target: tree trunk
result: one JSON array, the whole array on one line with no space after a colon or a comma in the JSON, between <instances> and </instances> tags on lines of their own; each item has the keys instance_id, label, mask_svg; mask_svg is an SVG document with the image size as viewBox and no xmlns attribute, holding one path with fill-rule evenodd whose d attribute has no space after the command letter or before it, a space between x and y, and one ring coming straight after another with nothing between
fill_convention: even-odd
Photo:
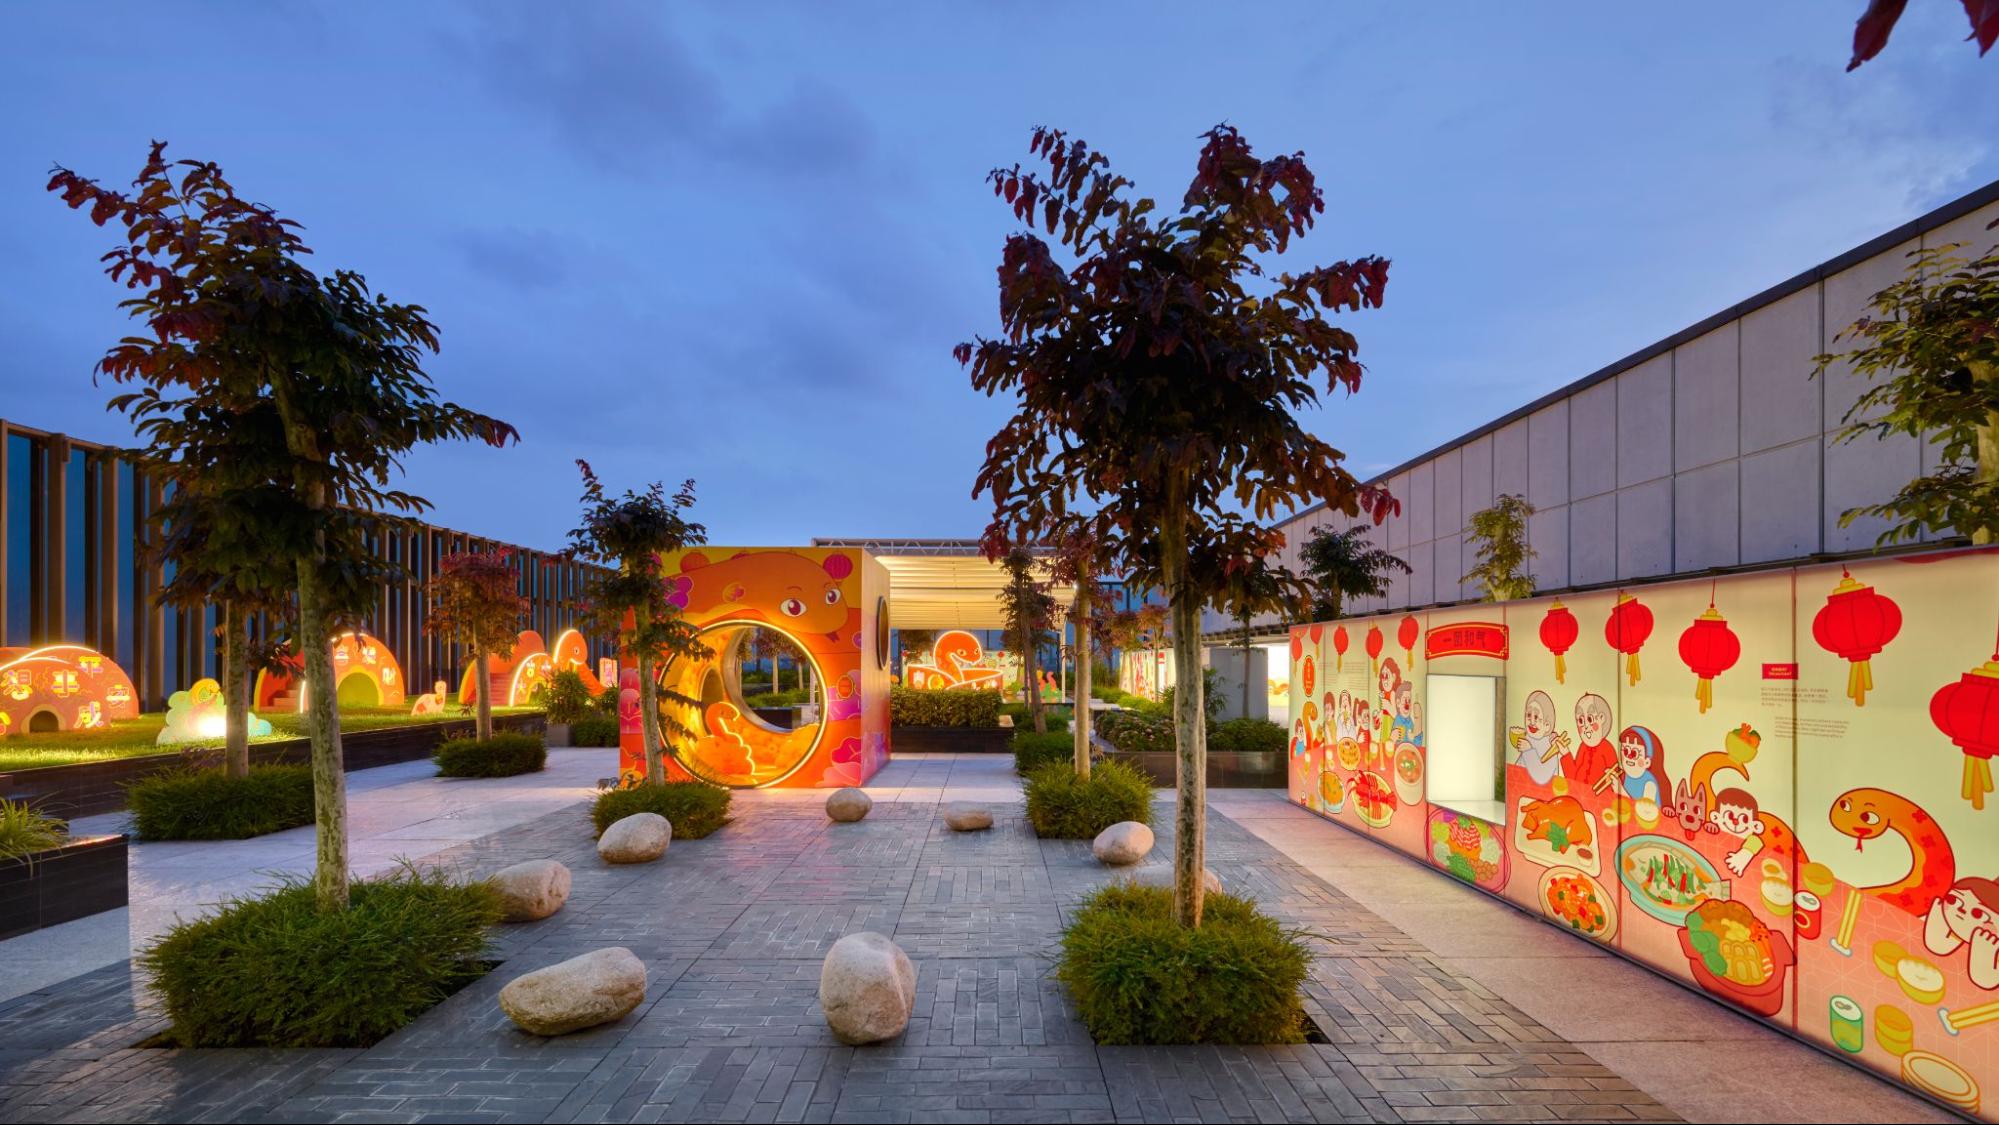
<instances>
[{"instance_id":1,"label":"tree trunk","mask_svg":"<svg viewBox=\"0 0 1999 1125\"><path fill-rule=\"evenodd\" d=\"M1172 619L1176 682L1173 717L1176 749L1176 798L1174 880L1174 911L1182 926L1199 927L1204 904L1206 767L1203 678L1200 665L1200 600L1188 584L1186 573L1187 553L1184 516L1180 514L1183 488L1168 491L1168 521L1162 529L1162 561Z\"/></svg>"},{"instance_id":2,"label":"tree trunk","mask_svg":"<svg viewBox=\"0 0 1999 1125\"><path fill-rule=\"evenodd\" d=\"M1023 639L1022 670L1024 699L1036 733L1046 733L1046 720L1042 710L1038 682L1038 659L1037 646L1034 642L1034 630L1030 624Z\"/></svg>"},{"instance_id":3,"label":"tree trunk","mask_svg":"<svg viewBox=\"0 0 1999 1125\"><path fill-rule=\"evenodd\" d=\"M638 655L638 668L640 679L640 722L646 769L646 780L649 784L664 785L666 781L661 733L658 724L658 702L657 685L653 671L653 657L642 647ZM638 635L645 636L651 623L649 613L642 610L635 614Z\"/></svg>"},{"instance_id":4,"label":"tree trunk","mask_svg":"<svg viewBox=\"0 0 1999 1125\"><path fill-rule=\"evenodd\" d=\"M345 777L337 703L337 692L315 559L301 559L297 565L300 616L299 636L308 706L308 721L315 806L317 863L314 880L316 904L323 914L347 909L349 898L348 854L345 815Z\"/></svg>"},{"instance_id":5,"label":"tree trunk","mask_svg":"<svg viewBox=\"0 0 1999 1125\"><path fill-rule=\"evenodd\" d=\"M1242 660L1240 673L1242 681L1242 704L1240 716L1245 719L1249 718L1251 696L1249 675L1251 662L1251 630L1248 617L1243 617L1242 622Z\"/></svg>"},{"instance_id":6,"label":"tree trunk","mask_svg":"<svg viewBox=\"0 0 1999 1125\"><path fill-rule=\"evenodd\" d=\"M243 656L244 621L240 620L234 603L224 602L221 607L222 620L222 641L219 661L225 708L225 735L224 764L226 775L232 778L246 778L249 770L249 748L248 721L250 680Z\"/></svg>"},{"instance_id":7,"label":"tree trunk","mask_svg":"<svg viewBox=\"0 0 1999 1125\"><path fill-rule=\"evenodd\" d=\"M482 644L475 658L475 682L479 685L474 736L481 741L493 738L492 717L492 690L489 669L489 654Z\"/></svg>"},{"instance_id":8,"label":"tree trunk","mask_svg":"<svg viewBox=\"0 0 1999 1125\"><path fill-rule=\"evenodd\" d=\"M1072 725L1074 733L1074 767L1078 777L1088 779L1091 773L1092 725L1091 708L1093 671L1091 657L1091 600L1088 585L1091 577L1085 575L1078 587L1075 600L1076 662Z\"/></svg>"},{"instance_id":9,"label":"tree trunk","mask_svg":"<svg viewBox=\"0 0 1999 1125\"><path fill-rule=\"evenodd\" d=\"M1977 443L1976 480L1987 487L1999 487L1999 412L1988 412L1985 423L1976 427ZM1988 384L1999 382L1999 363L1979 362L1968 365L1975 384ZM1996 529L1989 526L1969 530L1973 543L1982 545L1993 543Z\"/></svg>"}]
</instances>

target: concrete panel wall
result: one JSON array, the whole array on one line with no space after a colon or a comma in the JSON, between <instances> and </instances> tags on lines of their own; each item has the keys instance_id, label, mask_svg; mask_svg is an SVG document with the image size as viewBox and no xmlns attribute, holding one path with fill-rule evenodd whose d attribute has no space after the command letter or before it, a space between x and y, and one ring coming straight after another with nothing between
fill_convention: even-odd
<instances>
[{"instance_id":1,"label":"concrete panel wall","mask_svg":"<svg viewBox=\"0 0 1999 1125\"><path fill-rule=\"evenodd\" d=\"M1866 385L1838 364L1822 379L1811 378L1816 355L1849 347L1835 336L1865 311L1869 296L1901 275L1909 251L1946 242L1967 243L1974 253L1998 241L1999 201L1941 209L1926 226L1919 222L1640 353L1630 361L1394 473L1385 482L1404 503L1403 513L1373 535L1410 562L1416 571L1354 614L1478 598L1482 592L1458 582L1474 562L1465 522L1500 493L1524 494L1538 510L1529 527L1537 583L1544 592L1870 549L1886 523L1865 517L1841 527L1844 511L1884 500L1912 477L1937 468L1934 448L1911 437L1840 442L1843 419ZM1324 512L1310 512L1285 525L1292 557L1310 528L1329 522ZM1999 184L1970 199L1999 196Z\"/></svg>"}]
</instances>

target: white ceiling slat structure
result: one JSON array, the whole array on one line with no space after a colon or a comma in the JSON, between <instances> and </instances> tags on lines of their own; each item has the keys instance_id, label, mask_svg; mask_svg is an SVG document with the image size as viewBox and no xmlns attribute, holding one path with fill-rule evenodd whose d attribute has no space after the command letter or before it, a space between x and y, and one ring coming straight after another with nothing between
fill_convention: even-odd
<instances>
[{"instance_id":1,"label":"white ceiling slat structure","mask_svg":"<svg viewBox=\"0 0 1999 1125\"><path fill-rule=\"evenodd\" d=\"M812 546L824 548L841 547L867 549L890 574L890 625L898 629L1000 629L1004 625L999 598L1007 582L1005 568L984 558L977 540L951 539L847 539L815 538ZM1051 585L1048 590L1064 610L1074 597L1074 585ZM1041 574L1043 582L1049 580L1045 566Z\"/></svg>"}]
</instances>

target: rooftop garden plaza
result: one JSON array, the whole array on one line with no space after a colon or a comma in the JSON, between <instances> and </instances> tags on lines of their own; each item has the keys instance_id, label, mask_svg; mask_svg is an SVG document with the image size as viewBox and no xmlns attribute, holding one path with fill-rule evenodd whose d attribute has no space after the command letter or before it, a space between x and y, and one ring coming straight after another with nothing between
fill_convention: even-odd
<instances>
[{"instance_id":1,"label":"rooftop garden plaza","mask_svg":"<svg viewBox=\"0 0 1999 1125\"><path fill-rule=\"evenodd\" d=\"M134 681L103 652L63 642L0 656L0 892L33 906L5 920L0 959L49 970L0 998L0 1117L949 1119L1782 1115L1790 1076L1873 1113L1991 1115L1981 1089L1999 1078L1999 860L1990 759L1999 748L1999 358L1992 354L1999 258L1928 247L1799 378L1862 379L1846 441L1921 434L1944 465L1855 517L1885 520L1884 554L1538 595L1528 498L1501 493L1465 521L1477 599L1382 615L1354 611L1414 572L1387 535L1405 504L1298 419L1364 379L1352 321L1386 301L1390 262L1372 254L1306 268L1294 252L1326 208L1303 156L1261 157L1226 124L1203 135L1186 192L1162 207L1080 139L1044 128L987 185L1020 226L1001 248L998 330L954 349L972 389L1006 411L971 487L992 512L978 543L720 547L698 519L695 482L610 485L582 460L570 558L589 564L573 621L544 638L507 551L451 551L420 576L370 538L428 503L391 483L408 453L436 441L516 442L513 425L443 398L425 370L439 327L349 270L317 268L297 224L239 194L217 166L151 150L129 191L59 168L49 189L112 239L105 263L135 324L96 369L144 444L129 456L163 487L141 543L164 577L157 598L215 621L215 668L142 714ZM460 662L451 679L415 685L369 621L394 585L421 590L423 632ZM1345 522L1292 545L1270 520L1315 505ZM110 958L82 963L90 920L123 905ZM170 1076L77 1090L71 1070ZM1284 674L1268 672L1256 636L1281 636Z\"/></svg>"}]
</instances>

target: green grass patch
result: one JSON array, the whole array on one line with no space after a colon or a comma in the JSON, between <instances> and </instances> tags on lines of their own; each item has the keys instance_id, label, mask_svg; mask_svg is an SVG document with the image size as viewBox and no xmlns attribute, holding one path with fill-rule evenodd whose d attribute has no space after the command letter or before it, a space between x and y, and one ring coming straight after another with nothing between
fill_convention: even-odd
<instances>
[{"instance_id":1,"label":"green grass patch","mask_svg":"<svg viewBox=\"0 0 1999 1125\"><path fill-rule=\"evenodd\" d=\"M1074 764L1074 735L1067 732L1054 732L1038 734L1030 730L1018 730L1012 737L1011 743L1015 759L1015 772L1024 778L1042 765L1057 762Z\"/></svg>"},{"instance_id":2,"label":"green grass patch","mask_svg":"<svg viewBox=\"0 0 1999 1125\"><path fill-rule=\"evenodd\" d=\"M163 999L172 1024L166 1040L183 1047L362 1048L387 1036L483 973L487 929L500 918L497 897L485 884L456 885L441 875L408 870L353 885L349 910L320 914L309 883L293 882L262 896L234 901L213 916L177 925L138 959Z\"/></svg>"},{"instance_id":3,"label":"green grass patch","mask_svg":"<svg viewBox=\"0 0 1999 1125\"><path fill-rule=\"evenodd\" d=\"M501 732L488 739L464 738L452 739L440 744L433 755L440 776L460 778L488 778L514 776L544 770L548 751L543 738L536 735Z\"/></svg>"},{"instance_id":4,"label":"green grass patch","mask_svg":"<svg viewBox=\"0 0 1999 1125\"><path fill-rule=\"evenodd\" d=\"M1069 762L1049 762L1030 772L1025 783L1027 818L1041 838L1091 839L1111 825L1125 820L1151 824L1153 787L1146 775L1123 762L1105 761L1093 766L1089 779L1078 778Z\"/></svg>"},{"instance_id":5,"label":"green grass patch","mask_svg":"<svg viewBox=\"0 0 1999 1125\"><path fill-rule=\"evenodd\" d=\"M164 723L164 712L152 712L127 720L117 720L99 729L18 736L0 740L0 772L199 750L218 750L224 745L221 738L160 745L156 741ZM442 722L461 722L473 717L453 704L440 713L413 717L406 708L341 708L341 730L348 733ZM252 739L253 745L307 737L307 716L294 712L259 712L274 728L270 735ZM496 717L537 713L538 707L493 708Z\"/></svg>"},{"instance_id":6,"label":"green grass patch","mask_svg":"<svg viewBox=\"0 0 1999 1125\"><path fill-rule=\"evenodd\" d=\"M1257 910L1253 902L1223 893L1205 895L1202 926L1188 930L1173 917L1171 890L1119 881L1102 888L1084 900L1063 937L1057 976L1070 991L1080 1018L1098 1044L1278 1044L1304 1041L1304 1013L1298 994L1308 972L1309 953L1297 934Z\"/></svg>"},{"instance_id":7,"label":"green grass patch","mask_svg":"<svg viewBox=\"0 0 1999 1125\"><path fill-rule=\"evenodd\" d=\"M608 790L599 794L592 807L591 816L596 835L601 836L610 825L625 817L644 812L652 812L665 817L671 823L673 839L698 839L711 834L727 823L732 794L729 789L696 781L659 785L641 784L628 788Z\"/></svg>"},{"instance_id":8,"label":"green grass patch","mask_svg":"<svg viewBox=\"0 0 1999 1125\"><path fill-rule=\"evenodd\" d=\"M0 861L20 859L61 845L65 837L66 822L37 811L25 802L0 799Z\"/></svg>"},{"instance_id":9,"label":"green grass patch","mask_svg":"<svg viewBox=\"0 0 1999 1125\"><path fill-rule=\"evenodd\" d=\"M220 768L187 767L164 770L129 784L126 793L135 833L143 840L191 840L242 839L313 823L315 809L310 765L299 764L254 765L244 778L231 778Z\"/></svg>"}]
</instances>

